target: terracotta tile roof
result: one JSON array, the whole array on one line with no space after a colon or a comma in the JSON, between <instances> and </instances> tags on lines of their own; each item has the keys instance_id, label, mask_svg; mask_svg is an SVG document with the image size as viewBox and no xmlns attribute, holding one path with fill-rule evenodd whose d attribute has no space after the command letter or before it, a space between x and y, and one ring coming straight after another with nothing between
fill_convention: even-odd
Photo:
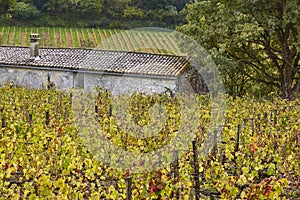
<instances>
[{"instance_id":1,"label":"terracotta tile roof","mask_svg":"<svg viewBox=\"0 0 300 200\"><path fill-rule=\"evenodd\" d=\"M144 53L117 51L98 50L90 49L62 48L40 48L39 50L40 60L30 60L30 47L0 46L0 64L39 67L45 67L75 70L73 69L82 70L94 70L102 72L121 73L143 75L148 75L176 77L184 70L188 64L188 61L183 57L177 56L163 55Z\"/></svg>"}]
</instances>

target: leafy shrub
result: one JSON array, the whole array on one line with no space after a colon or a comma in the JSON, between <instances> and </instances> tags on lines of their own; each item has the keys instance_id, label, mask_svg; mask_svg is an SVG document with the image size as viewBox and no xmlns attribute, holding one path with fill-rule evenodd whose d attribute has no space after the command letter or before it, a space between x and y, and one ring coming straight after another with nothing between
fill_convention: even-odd
<instances>
[{"instance_id":1,"label":"leafy shrub","mask_svg":"<svg viewBox=\"0 0 300 200\"><path fill-rule=\"evenodd\" d=\"M111 21L109 24L108 28L113 29L126 29L127 28L121 21L113 20L115 21Z\"/></svg>"},{"instance_id":2,"label":"leafy shrub","mask_svg":"<svg viewBox=\"0 0 300 200\"><path fill-rule=\"evenodd\" d=\"M123 16L122 16L123 18L132 19L143 19L144 17L144 13L142 9L132 6L127 6L123 12Z\"/></svg>"},{"instance_id":3,"label":"leafy shrub","mask_svg":"<svg viewBox=\"0 0 300 200\"><path fill-rule=\"evenodd\" d=\"M36 18L40 16L40 11L33 5L28 3L22 2L17 2L13 10L11 10L13 18L20 20L28 20Z\"/></svg>"},{"instance_id":4,"label":"leafy shrub","mask_svg":"<svg viewBox=\"0 0 300 200\"><path fill-rule=\"evenodd\" d=\"M111 22L111 19L107 18L108 17L103 17L100 22L100 26L104 28L108 28Z\"/></svg>"}]
</instances>

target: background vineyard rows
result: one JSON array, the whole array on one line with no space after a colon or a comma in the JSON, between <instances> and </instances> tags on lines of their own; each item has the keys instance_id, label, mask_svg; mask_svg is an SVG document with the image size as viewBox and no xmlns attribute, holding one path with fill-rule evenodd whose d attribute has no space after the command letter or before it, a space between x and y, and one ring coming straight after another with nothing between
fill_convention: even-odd
<instances>
[{"instance_id":1,"label":"background vineyard rows","mask_svg":"<svg viewBox=\"0 0 300 200\"><path fill-rule=\"evenodd\" d=\"M201 120L196 124L195 141L188 152L179 152L175 162L166 166L158 171L132 175L129 170L125 171L118 171L104 165L88 152L73 123L72 106L72 93L64 94L53 89L47 90L29 90L11 85L0 88L0 116L1 120L0 151L0 198L9 199L27 198L34 199L126 199L127 191L126 181L131 177L132 183L130 188L132 199L197 199L196 195L200 198L243 199L297 199L300 194L300 130L299 101L286 101L275 98L271 101L259 101L247 98L227 99L226 123L222 131L222 142L209 154L205 156L197 153L207 129L210 119L210 102L208 96L198 96L199 104L199 110L196 114ZM113 144L133 151L148 152L168 142L168 137L173 135L177 129L176 121L180 121L176 98L171 98L166 95L156 95L148 96L141 94L133 94L129 104L130 112L138 124L145 125L149 122L149 108L156 102L160 102L167 111L169 118L163 130L157 137L144 139L128 137L128 133L119 128L112 116L110 94L105 91L100 91L98 100L93 111L106 135Z\"/></svg>"},{"instance_id":2,"label":"background vineyard rows","mask_svg":"<svg viewBox=\"0 0 300 200\"><path fill-rule=\"evenodd\" d=\"M164 54L174 54L179 55L181 54L173 38L167 32L159 31L155 32L151 31L133 31L113 29L82 28L36 27L18 27L15 26L11 27L0 27L0 45L29 46L30 43L29 38L30 33L39 33L41 38L40 43L42 47L84 48L94 48L114 50L145 52Z\"/></svg>"}]
</instances>

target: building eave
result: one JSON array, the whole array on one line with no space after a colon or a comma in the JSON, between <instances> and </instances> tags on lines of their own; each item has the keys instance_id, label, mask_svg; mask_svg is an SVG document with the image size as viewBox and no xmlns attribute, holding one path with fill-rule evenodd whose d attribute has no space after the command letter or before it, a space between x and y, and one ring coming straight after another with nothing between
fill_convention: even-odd
<instances>
[{"instance_id":1,"label":"building eave","mask_svg":"<svg viewBox=\"0 0 300 200\"><path fill-rule=\"evenodd\" d=\"M4 64L0 63L0 67L4 68L8 68L27 69L35 70L54 71L66 72L77 73L85 73L102 75L119 76L131 77L146 78L156 79L173 80L177 80L179 74L178 74L175 76L158 75L144 74L124 73L116 72L112 72L96 70L78 69L71 69L60 67L54 67L36 66L24 65Z\"/></svg>"}]
</instances>

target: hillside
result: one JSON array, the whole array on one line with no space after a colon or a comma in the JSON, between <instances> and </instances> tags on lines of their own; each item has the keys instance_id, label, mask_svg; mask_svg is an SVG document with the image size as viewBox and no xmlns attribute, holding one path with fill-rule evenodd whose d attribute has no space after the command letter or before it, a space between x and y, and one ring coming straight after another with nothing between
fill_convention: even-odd
<instances>
[{"instance_id":1,"label":"hillside","mask_svg":"<svg viewBox=\"0 0 300 200\"><path fill-rule=\"evenodd\" d=\"M164 54L180 55L181 54L176 43L174 34L171 32L167 32L163 29L155 31L151 31L148 29L127 30L113 29L85 28L66 28L52 27L54 28L46 27L15 27L17 26L8 27L0 27L0 45L25 46L29 46L30 44L29 37L30 33L39 33L41 38L40 42L40 46L44 47L85 48L92 48L114 50L134 51L141 52L146 52Z\"/></svg>"}]
</instances>

